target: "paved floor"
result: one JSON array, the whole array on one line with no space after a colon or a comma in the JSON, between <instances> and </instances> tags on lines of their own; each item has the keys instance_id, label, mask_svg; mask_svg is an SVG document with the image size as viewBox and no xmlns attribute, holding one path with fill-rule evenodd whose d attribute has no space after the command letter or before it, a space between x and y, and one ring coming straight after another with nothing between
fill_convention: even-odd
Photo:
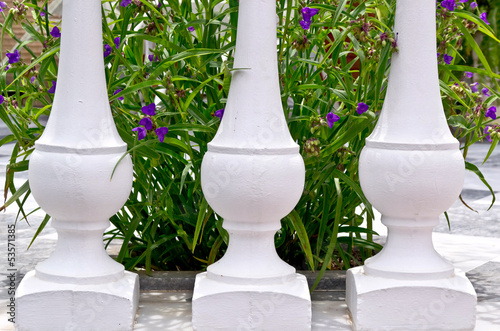
<instances>
[{"instance_id":1,"label":"paved floor","mask_svg":"<svg viewBox=\"0 0 500 331\"><path fill-rule=\"evenodd\" d=\"M454 263L457 269L465 271L474 285L478 295L477 318L476 331L491 331L500 330L500 219L500 204L496 203L488 212L487 210L492 201L488 191L474 175L468 173L462 194L463 199L475 212L467 208L459 201L448 211L451 223L450 231L443 216L434 233L434 242L437 251ZM154 287L142 292L135 331L178 330L191 330L191 291L185 289L181 291L164 291ZM44 215L42 211L38 211L29 217L31 227L24 221L18 222L16 229L16 281L19 282L24 274L33 269L38 262L47 258L53 250L57 235L51 227L45 229L30 249L26 250L37 227ZM344 300L344 290L338 287L336 292L329 291L313 293L313 330L351 330L350 322ZM0 251L5 253L0 255L0 330L14 330L13 325L7 321L6 304L8 299L7 260L7 226L15 221L17 210L14 205L4 213L0 213ZM479 168L496 192L500 191L500 150L497 150L488 162ZM11 146L0 147L0 186L4 187L5 169ZM486 154L489 145L478 144L473 147L469 154L470 160L480 161ZM386 228L376 221L376 229L381 235L378 241L385 242ZM30 199L27 203L27 211L37 207L36 202ZM27 175L23 173L16 183L21 186Z\"/></svg>"}]
</instances>

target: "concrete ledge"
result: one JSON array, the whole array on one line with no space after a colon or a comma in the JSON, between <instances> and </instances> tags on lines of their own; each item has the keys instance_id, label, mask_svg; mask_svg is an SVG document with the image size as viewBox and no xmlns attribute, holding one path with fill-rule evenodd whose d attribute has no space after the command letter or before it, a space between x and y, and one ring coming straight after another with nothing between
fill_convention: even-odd
<instances>
[{"instance_id":1,"label":"concrete ledge","mask_svg":"<svg viewBox=\"0 0 500 331\"><path fill-rule=\"evenodd\" d=\"M138 272L140 279L140 287L141 291L192 291L194 287L195 277L201 271L156 271L152 273L152 276L149 276L143 271ZM345 287L346 271L341 271L334 270L325 272L315 291L345 291ZM304 271L297 271L297 273L304 275L307 280L309 288L311 288L320 272Z\"/></svg>"}]
</instances>

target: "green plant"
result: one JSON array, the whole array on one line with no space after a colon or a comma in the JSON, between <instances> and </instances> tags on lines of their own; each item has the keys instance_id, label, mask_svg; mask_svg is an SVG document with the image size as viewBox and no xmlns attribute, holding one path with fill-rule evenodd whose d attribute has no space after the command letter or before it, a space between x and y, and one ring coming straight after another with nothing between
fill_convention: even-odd
<instances>
[{"instance_id":1,"label":"green plant","mask_svg":"<svg viewBox=\"0 0 500 331\"><path fill-rule=\"evenodd\" d=\"M500 46L500 41L491 27L487 17L487 13L481 6L473 8L472 4L464 3L452 11L438 10L438 29L437 27L440 77L440 85L443 98L443 103L450 127L452 127L455 136L462 142L461 147L466 164L466 169L475 173L488 188L492 195L491 207L495 201L495 195L493 190L479 170L477 166L467 161L467 154L469 146L479 141L486 139L492 143L483 163L486 162L498 143L500 137L498 133L500 129L495 123L496 115L495 101L500 97L498 81L500 75L495 71L482 48L477 44L475 36L482 35L492 44L496 47ZM480 64L476 67L465 65L469 60L467 54L476 54ZM444 53L452 57L449 64L445 62L443 57ZM466 201L461 201L468 207ZM493 17L494 22L498 20ZM498 11L494 11L495 16Z\"/></svg>"},{"instance_id":2,"label":"green plant","mask_svg":"<svg viewBox=\"0 0 500 331\"><path fill-rule=\"evenodd\" d=\"M220 257L228 240L221 218L214 214L203 197L200 184L201 160L220 123L215 111L224 108L229 88L236 33L238 1L206 0L182 1L172 0L156 2L139 0L123 8L118 1L103 1L106 76L113 115L121 137L128 144L134 165L134 184L130 197L123 209L110 219L115 228L106 234L106 241L121 239L123 243L117 259L129 269L142 268L149 270L201 270ZM368 0L313 1L306 5L319 10L306 31L301 25L303 1L279 0L277 6L279 23L277 49L283 104L292 137L299 143L306 166L306 181L304 193L296 207L282 222L282 229L276 234L276 246L281 257L298 268L320 270L349 267L360 264L381 247L373 241L373 210L360 189L357 168L358 157L366 138L372 131L384 100L391 54L398 51L397 37L392 30L396 1ZM38 118L49 114L52 98L46 83L56 79L59 40L50 36L52 23L49 16L39 17L40 8L34 0L25 5L35 12L35 24L23 19L22 25L35 41L46 45L42 54L15 64L1 76L0 85L6 100L0 108L0 116L13 132L0 143L16 142L7 172L6 187L13 194L5 206L15 202L21 207L29 193L29 184L16 188L12 179L17 171L26 171L34 142L44 129ZM460 64L460 44L469 47L480 55L481 51L471 34L478 30L498 42L491 28L468 10L459 9L437 17L442 52L454 57L454 64L440 64L441 89L448 118L456 136L463 141L464 158L469 145L485 137L484 126L489 124L492 147L486 159L498 142L497 130L485 116L485 112L498 97L497 75L481 55L481 68ZM496 90L489 88L493 95L480 103L462 74L467 71L488 77ZM141 141L133 130L144 117L150 118L153 127ZM15 14L10 12L2 25L2 34L12 35L12 25ZM169 130L161 143L153 130L166 126ZM145 116L141 109L154 103L156 110L155 116ZM30 53L29 42L19 44L22 55ZM475 165L467 162L467 167L484 179ZM455 23L463 37L451 28ZM48 216L40 226L41 231L48 220ZM360 108L360 104L367 104L368 110Z\"/></svg>"}]
</instances>

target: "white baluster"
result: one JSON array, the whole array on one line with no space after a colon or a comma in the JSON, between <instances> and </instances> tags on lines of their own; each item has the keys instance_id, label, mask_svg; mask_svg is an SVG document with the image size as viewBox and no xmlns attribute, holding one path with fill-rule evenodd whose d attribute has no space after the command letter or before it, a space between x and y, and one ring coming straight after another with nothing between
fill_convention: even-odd
<instances>
[{"instance_id":1,"label":"white baluster","mask_svg":"<svg viewBox=\"0 0 500 331\"><path fill-rule=\"evenodd\" d=\"M132 185L132 164L129 155L121 160L112 176L113 169L127 148L118 134L110 110L105 78L103 56L101 0L64 0L63 11L61 50L57 87L52 111L44 133L37 142L30 160L29 179L33 195L42 209L52 216L52 225L58 232L57 246L50 258L38 264L35 269L27 274L20 284L16 294L18 307L16 323L18 330L50 331L57 330L132 330L138 302L139 288L137 275L123 270L123 266L110 258L105 252L102 240L103 231L109 226L109 218L121 208L127 199Z\"/></svg>"},{"instance_id":2,"label":"white baluster","mask_svg":"<svg viewBox=\"0 0 500 331\"><path fill-rule=\"evenodd\" d=\"M393 53L387 97L378 123L361 154L359 169L361 186L368 199L382 215L382 223L388 227L387 243L380 253L366 261L364 266L350 269L347 274L347 303L357 330L473 330L475 323L476 294L469 280L436 252L432 242L432 230L438 223L438 217L453 204L462 189L465 169L458 142L451 134L447 125L440 96L436 51L436 4L434 0L397 0L395 31L398 35L399 53Z\"/></svg>"},{"instance_id":3,"label":"white baluster","mask_svg":"<svg viewBox=\"0 0 500 331\"><path fill-rule=\"evenodd\" d=\"M229 246L223 258L209 267L208 271L197 275L193 298L193 329L198 330L311 330L311 306L309 290L305 277L295 273L295 269L281 260L277 254L274 244L274 234L281 227L280 220L292 210L302 194L305 170L298 146L291 138L284 115L280 95L276 47L276 2L272 0L240 0L239 6L238 31L234 67L233 75L227 104L221 125L203 160L201 177L203 190L208 202L216 212L224 218L223 226L230 233Z\"/></svg>"}]
</instances>

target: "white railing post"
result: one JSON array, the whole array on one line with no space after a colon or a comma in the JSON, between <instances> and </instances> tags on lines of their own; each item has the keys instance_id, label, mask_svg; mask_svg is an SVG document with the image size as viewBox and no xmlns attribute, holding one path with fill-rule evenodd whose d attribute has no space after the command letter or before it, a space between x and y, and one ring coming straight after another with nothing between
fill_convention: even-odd
<instances>
[{"instance_id":1,"label":"white railing post","mask_svg":"<svg viewBox=\"0 0 500 331\"><path fill-rule=\"evenodd\" d=\"M27 274L19 285L16 296L18 308L16 323L18 330L132 330L138 302L139 288L137 275L123 270L123 266L110 258L104 249L102 238L103 231L109 226L109 218L121 208L127 199L132 186L132 163L128 155L116 165L128 148L118 134L110 110L105 78L103 56L101 0L64 0L61 48L58 79L52 111L44 133L36 143L34 151L30 158L29 179L33 195L40 207L52 217L52 225L58 232L57 246L50 258L38 264L35 269Z\"/></svg>"},{"instance_id":2,"label":"white railing post","mask_svg":"<svg viewBox=\"0 0 500 331\"><path fill-rule=\"evenodd\" d=\"M274 246L274 234L281 228L280 220L292 210L302 194L305 172L303 160L299 153L299 147L291 138L283 112L279 85L276 46L276 0L240 0L239 5L238 31L233 75L228 100L220 127L214 139L208 145L208 150L203 160L201 178L203 191L208 202L216 212L224 218L223 226L228 232L230 237L227 251L222 259L208 267L208 271L197 275L193 298L193 329L198 330L311 330L311 303L307 282L304 276L295 273L295 269L280 259Z\"/></svg>"},{"instance_id":3,"label":"white railing post","mask_svg":"<svg viewBox=\"0 0 500 331\"><path fill-rule=\"evenodd\" d=\"M397 0L395 29L399 50L392 58L387 95L380 118L373 133L368 139L360 157L359 170L361 186L368 199L382 215L382 223L388 227L388 237L384 249L378 254L366 261L364 266L350 269L347 274L347 302L356 330L473 330L475 323L476 294L469 280L436 252L432 242L432 230L438 223L438 216L453 204L462 189L465 169L458 142L449 131L441 102L437 65L436 40L436 4L434 0Z\"/></svg>"}]
</instances>

